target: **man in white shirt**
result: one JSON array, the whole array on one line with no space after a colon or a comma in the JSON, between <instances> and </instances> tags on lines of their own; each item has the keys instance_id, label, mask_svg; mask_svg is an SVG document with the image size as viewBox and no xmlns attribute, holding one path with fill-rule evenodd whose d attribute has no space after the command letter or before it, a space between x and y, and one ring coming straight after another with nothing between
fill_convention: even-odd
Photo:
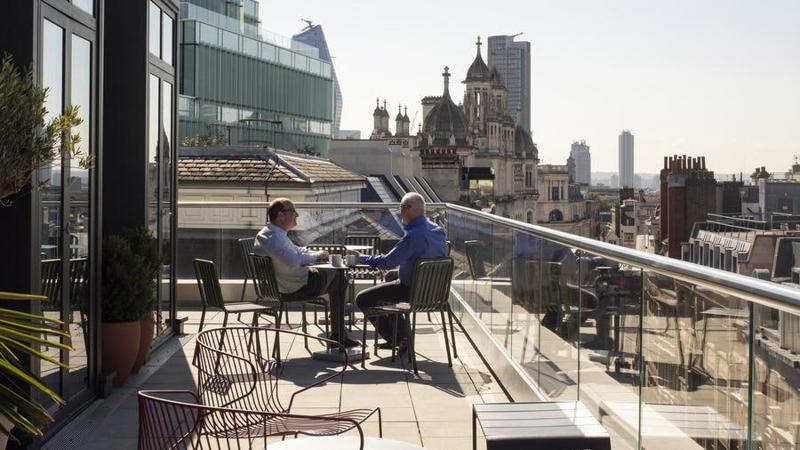
<instances>
[{"instance_id":1,"label":"man in white shirt","mask_svg":"<svg viewBox=\"0 0 800 450\"><path fill-rule=\"evenodd\" d=\"M270 223L259 232L255 239L254 254L272 258L278 285L278 290L288 301L297 300L328 294L331 302L331 324L333 332L330 338L337 341L336 330L343 329L338 312L340 302L344 303L347 286L347 281L342 270L331 271L308 268L309 265L328 260L329 254L325 251L316 252L297 246L288 238L287 231L296 227L298 214L292 201L286 198L281 198L270 202L268 213ZM344 342L347 347L357 346L361 344L345 336Z\"/></svg>"}]
</instances>

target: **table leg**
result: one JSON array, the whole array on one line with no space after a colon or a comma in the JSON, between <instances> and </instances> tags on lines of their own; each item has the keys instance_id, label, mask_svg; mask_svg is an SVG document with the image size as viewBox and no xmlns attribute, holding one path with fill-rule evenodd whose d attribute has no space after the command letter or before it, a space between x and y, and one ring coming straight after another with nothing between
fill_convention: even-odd
<instances>
[{"instance_id":1,"label":"table leg","mask_svg":"<svg viewBox=\"0 0 800 450\"><path fill-rule=\"evenodd\" d=\"M472 418L472 446L473 450L477 450L477 431L476 424L477 418L475 410L473 405Z\"/></svg>"}]
</instances>

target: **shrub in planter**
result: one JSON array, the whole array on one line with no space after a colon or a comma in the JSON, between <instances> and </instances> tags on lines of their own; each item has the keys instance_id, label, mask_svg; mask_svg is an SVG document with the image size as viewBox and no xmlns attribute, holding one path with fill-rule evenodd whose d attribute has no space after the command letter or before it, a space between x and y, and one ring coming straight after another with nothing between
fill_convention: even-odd
<instances>
[{"instance_id":1,"label":"shrub in planter","mask_svg":"<svg viewBox=\"0 0 800 450\"><path fill-rule=\"evenodd\" d=\"M141 334L139 321L147 311L152 302L155 286L145 259L134 252L129 242L121 236L114 235L105 238L103 242L102 295L102 369L107 372L117 372L112 385L116 387L122 386L133 366L138 353Z\"/></svg>"},{"instance_id":2,"label":"shrub in planter","mask_svg":"<svg viewBox=\"0 0 800 450\"><path fill-rule=\"evenodd\" d=\"M163 260L159 252L157 241L151 232L145 227L139 227L121 232L121 237L129 243L134 254L142 258L143 266L153 287L152 291L146 295L143 294L142 301L146 303L145 311L140 321L140 347L132 371L137 373L146 360L154 337L155 321L153 311L155 307L158 276Z\"/></svg>"}]
</instances>

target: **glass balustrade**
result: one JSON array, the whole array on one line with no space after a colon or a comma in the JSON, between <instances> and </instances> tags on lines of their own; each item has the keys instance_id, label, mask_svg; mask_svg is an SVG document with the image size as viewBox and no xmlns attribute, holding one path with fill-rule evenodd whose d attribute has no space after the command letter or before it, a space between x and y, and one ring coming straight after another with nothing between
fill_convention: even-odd
<instances>
[{"instance_id":1,"label":"glass balustrade","mask_svg":"<svg viewBox=\"0 0 800 450\"><path fill-rule=\"evenodd\" d=\"M649 255L455 206L429 205L428 216L447 230L455 265L450 299L456 315L497 376L504 383L516 376L525 382L529 396L508 389L514 400L582 401L611 433L615 448L682 449L800 449L800 288L799 284L780 285L675 260ZM254 237L267 220L264 203L181 203L179 210L178 277L190 284L193 280L192 259L201 258L215 260L224 283L239 283L244 275L238 239ZM403 235L396 204L332 204L297 203L298 227L289 234L300 245L344 243L348 236L377 235L385 252Z\"/></svg>"}]
</instances>

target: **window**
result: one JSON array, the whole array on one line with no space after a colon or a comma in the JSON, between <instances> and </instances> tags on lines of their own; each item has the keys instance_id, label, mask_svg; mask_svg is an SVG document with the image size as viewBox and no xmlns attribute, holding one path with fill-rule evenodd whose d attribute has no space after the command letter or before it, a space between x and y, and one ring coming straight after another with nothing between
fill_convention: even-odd
<instances>
[{"instance_id":1,"label":"window","mask_svg":"<svg viewBox=\"0 0 800 450\"><path fill-rule=\"evenodd\" d=\"M170 65L173 65L173 30L174 20L166 13L162 11L161 20L161 57L163 61Z\"/></svg>"},{"instance_id":2,"label":"window","mask_svg":"<svg viewBox=\"0 0 800 450\"><path fill-rule=\"evenodd\" d=\"M242 49L243 53L256 58L260 55L258 55L259 50L257 41L251 38L243 37L242 40Z\"/></svg>"},{"instance_id":3,"label":"window","mask_svg":"<svg viewBox=\"0 0 800 450\"><path fill-rule=\"evenodd\" d=\"M89 14L94 15L94 0L72 0L73 5L74 5Z\"/></svg>"},{"instance_id":4,"label":"window","mask_svg":"<svg viewBox=\"0 0 800 450\"><path fill-rule=\"evenodd\" d=\"M280 48L279 51L279 59L281 63L288 66L292 66L292 54L290 51Z\"/></svg>"},{"instance_id":5,"label":"window","mask_svg":"<svg viewBox=\"0 0 800 450\"><path fill-rule=\"evenodd\" d=\"M149 4L149 52L157 57L161 57L161 9L156 4L151 1Z\"/></svg>"},{"instance_id":6,"label":"window","mask_svg":"<svg viewBox=\"0 0 800 450\"><path fill-rule=\"evenodd\" d=\"M239 51L239 45L238 41L240 37L234 33L222 29L222 47L228 50L235 51Z\"/></svg>"},{"instance_id":7,"label":"window","mask_svg":"<svg viewBox=\"0 0 800 450\"><path fill-rule=\"evenodd\" d=\"M218 33L218 29L203 23L199 23L199 27L200 35L199 40L201 43L213 46L219 46Z\"/></svg>"},{"instance_id":8,"label":"window","mask_svg":"<svg viewBox=\"0 0 800 450\"><path fill-rule=\"evenodd\" d=\"M276 47L266 43L261 43L261 58L262 58L268 61L277 61L276 51Z\"/></svg>"}]
</instances>

